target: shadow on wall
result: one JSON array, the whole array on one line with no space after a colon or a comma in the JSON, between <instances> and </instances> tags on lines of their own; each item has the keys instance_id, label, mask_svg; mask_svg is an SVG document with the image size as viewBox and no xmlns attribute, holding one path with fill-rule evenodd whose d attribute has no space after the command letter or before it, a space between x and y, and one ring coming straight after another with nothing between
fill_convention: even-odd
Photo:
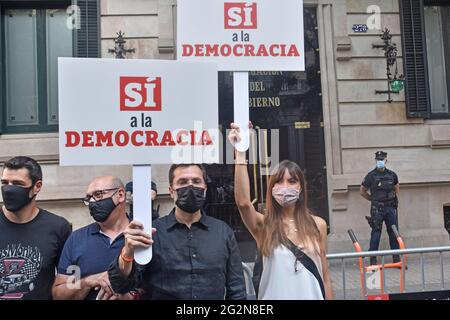
<instances>
[{"instance_id":1,"label":"shadow on wall","mask_svg":"<svg viewBox=\"0 0 450 320\"><path fill-rule=\"evenodd\" d=\"M445 204L444 204L443 208L444 222L444 226L447 231L449 234L450 237L450 202Z\"/></svg>"}]
</instances>

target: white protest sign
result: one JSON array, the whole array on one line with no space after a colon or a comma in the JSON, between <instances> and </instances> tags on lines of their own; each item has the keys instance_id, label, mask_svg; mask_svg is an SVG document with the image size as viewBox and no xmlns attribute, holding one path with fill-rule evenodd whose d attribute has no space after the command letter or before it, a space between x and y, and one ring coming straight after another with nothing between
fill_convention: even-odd
<instances>
[{"instance_id":1,"label":"white protest sign","mask_svg":"<svg viewBox=\"0 0 450 320\"><path fill-rule=\"evenodd\" d=\"M249 130L248 126L249 120L249 91L248 87L249 81L249 76L248 72L233 72L233 83L234 99L233 104L234 108L234 123L239 125L240 129L240 134L241 140L235 144L235 148L239 151L242 152L246 151L249 147Z\"/></svg>"},{"instance_id":2,"label":"white protest sign","mask_svg":"<svg viewBox=\"0 0 450 320\"><path fill-rule=\"evenodd\" d=\"M233 0L228 1L220 0L178 0L177 7L177 59L184 61L213 61L218 63L219 70L226 71L235 71L234 82L234 121L241 129L241 141L235 145L238 151L246 151L249 146L249 136L248 125L249 113L248 74L244 76L243 72L250 71L305 71L303 16L303 0L255 0L251 1ZM241 71L239 75L235 73Z\"/></svg>"},{"instance_id":3,"label":"white protest sign","mask_svg":"<svg viewBox=\"0 0 450 320\"><path fill-rule=\"evenodd\" d=\"M194 163L217 163L219 159L217 66L213 63L193 63L175 61L143 60L59 58L59 145L61 165L104 165Z\"/></svg>"},{"instance_id":4,"label":"white protest sign","mask_svg":"<svg viewBox=\"0 0 450 320\"><path fill-rule=\"evenodd\" d=\"M152 226L151 211L152 213L151 184L151 166L133 166L133 219L142 223L147 233L151 234ZM152 257L152 250L141 248L136 248L135 253L135 261L139 264L143 265L149 262Z\"/></svg>"},{"instance_id":5,"label":"white protest sign","mask_svg":"<svg viewBox=\"0 0 450 320\"><path fill-rule=\"evenodd\" d=\"M108 165L133 164L134 219L142 223L146 232L150 234L152 229L151 212L151 164L192 163L217 163L219 159L218 102L217 66L213 63L199 63L155 60L127 60L58 58L59 96L59 145L61 165ZM151 249L136 249L135 259L138 264L147 264L152 259L152 253Z\"/></svg>"},{"instance_id":6,"label":"white protest sign","mask_svg":"<svg viewBox=\"0 0 450 320\"><path fill-rule=\"evenodd\" d=\"M218 63L219 70L230 71L304 71L303 0L254 0L250 1L234 0L227 1L219 0L177 0L177 59L185 61L213 61Z\"/></svg>"}]
</instances>

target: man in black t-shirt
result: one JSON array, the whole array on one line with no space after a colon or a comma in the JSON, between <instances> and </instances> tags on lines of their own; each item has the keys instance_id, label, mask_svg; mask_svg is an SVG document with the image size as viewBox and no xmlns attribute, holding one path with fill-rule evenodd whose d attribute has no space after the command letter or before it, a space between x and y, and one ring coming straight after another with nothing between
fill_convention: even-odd
<instances>
[{"instance_id":1,"label":"man in black t-shirt","mask_svg":"<svg viewBox=\"0 0 450 320\"><path fill-rule=\"evenodd\" d=\"M51 289L55 276L55 269L65 242L71 232L71 228L67 220L37 207L36 202L36 196L42 188L42 173L40 165L32 158L19 156L5 162L1 178L1 186L3 205L0 210L0 299L26 300L31 299L51 299Z\"/></svg>"}]
</instances>

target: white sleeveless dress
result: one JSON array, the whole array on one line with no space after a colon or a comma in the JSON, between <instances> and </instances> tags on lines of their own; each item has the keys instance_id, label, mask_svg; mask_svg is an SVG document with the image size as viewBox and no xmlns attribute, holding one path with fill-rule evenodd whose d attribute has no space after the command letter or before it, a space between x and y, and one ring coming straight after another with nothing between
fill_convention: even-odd
<instances>
[{"instance_id":1,"label":"white sleeveless dress","mask_svg":"<svg viewBox=\"0 0 450 320\"><path fill-rule=\"evenodd\" d=\"M292 251L283 245L281 245L275 248L271 256L267 257L263 256L263 268L259 288L258 300L323 300L323 297L320 285L317 279L309 270L304 267L300 261L297 261ZM319 255L314 250L302 249L314 263L318 270L321 278L323 279L321 259ZM297 263L297 272L295 272L295 263Z\"/></svg>"}]
</instances>

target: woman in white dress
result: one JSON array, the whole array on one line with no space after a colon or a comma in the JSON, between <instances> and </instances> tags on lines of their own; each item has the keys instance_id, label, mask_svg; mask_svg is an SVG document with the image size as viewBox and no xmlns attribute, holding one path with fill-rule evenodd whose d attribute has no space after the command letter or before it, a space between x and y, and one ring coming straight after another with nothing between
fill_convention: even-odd
<instances>
[{"instance_id":1,"label":"woman in white dress","mask_svg":"<svg viewBox=\"0 0 450 320\"><path fill-rule=\"evenodd\" d=\"M296 163L286 160L281 162L271 176L268 184L266 200L266 211L264 215L256 211L251 202L250 195L250 185L245 152L236 151L235 182L235 200L244 223L254 238L262 255L263 267L258 293L258 299L311 300L329 299L333 297L326 256L327 246L327 224L322 218L312 215L307 207L307 196L305 179L302 171ZM239 127L232 122L229 138L233 145L239 138Z\"/></svg>"}]
</instances>

